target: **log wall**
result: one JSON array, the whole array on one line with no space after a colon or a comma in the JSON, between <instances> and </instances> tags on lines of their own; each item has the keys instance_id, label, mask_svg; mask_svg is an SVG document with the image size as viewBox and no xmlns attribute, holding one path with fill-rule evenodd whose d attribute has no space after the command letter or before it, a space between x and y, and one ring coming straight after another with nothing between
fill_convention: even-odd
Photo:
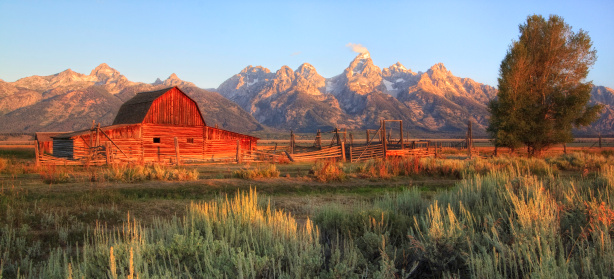
<instances>
[{"instance_id":1,"label":"log wall","mask_svg":"<svg viewBox=\"0 0 614 279\"><path fill-rule=\"evenodd\" d=\"M142 124L142 145L144 149L144 162L159 161L174 161L176 156L175 149L174 138L178 137L178 145L180 150L181 158L185 158L202 159L204 150L204 132L203 127L184 127L163 125L147 124ZM159 142L154 142L154 138L159 138Z\"/></svg>"},{"instance_id":2,"label":"log wall","mask_svg":"<svg viewBox=\"0 0 614 279\"><path fill-rule=\"evenodd\" d=\"M242 134L220 129L212 127L205 127L205 141L226 141L230 144L236 146L236 140L240 140L241 150L251 150L255 148L257 142L257 138Z\"/></svg>"},{"instance_id":3,"label":"log wall","mask_svg":"<svg viewBox=\"0 0 614 279\"><path fill-rule=\"evenodd\" d=\"M237 143L239 143L241 156L249 156L256 145L257 138L241 134L205 126L182 126L151 124L145 123L115 127L104 127L99 130L87 131L76 134L70 138L62 139L54 139L58 148L54 148L54 156L70 159L83 160L105 160L107 148L110 150L110 159L114 160L148 162L176 162L175 136L177 140L181 160L232 160L237 158Z\"/></svg>"}]
</instances>

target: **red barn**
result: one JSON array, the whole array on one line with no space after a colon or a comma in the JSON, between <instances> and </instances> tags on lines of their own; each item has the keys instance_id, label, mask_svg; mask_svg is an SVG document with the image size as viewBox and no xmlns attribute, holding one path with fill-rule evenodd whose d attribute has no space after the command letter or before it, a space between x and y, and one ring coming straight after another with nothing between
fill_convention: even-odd
<instances>
[{"instance_id":1,"label":"red barn","mask_svg":"<svg viewBox=\"0 0 614 279\"><path fill-rule=\"evenodd\" d=\"M258 138L207 126L203 118L197 103L178 88L174 87L156 91L139 93L122 105L112 125L93 129L58 135L53 137L54 148L53 152L54 156L72 159L78 159L91 158L109 148L115 159L148 162L157 161L174 161L178 152L182 160L189 159L195 160L235 158L238 144L241 150L252 150L255 146Z\"/></svg>"}]
</instances>

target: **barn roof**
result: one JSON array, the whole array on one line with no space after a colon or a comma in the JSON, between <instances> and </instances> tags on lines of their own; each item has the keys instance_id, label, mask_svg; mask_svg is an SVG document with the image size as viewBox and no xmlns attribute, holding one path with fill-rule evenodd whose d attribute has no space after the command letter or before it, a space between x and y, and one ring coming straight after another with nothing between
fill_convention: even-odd
<instances>
[{"instance_id":1,"label":"barn roof","mask_svg":"<svg viewBox=\"0 0 614 279\"><path fill-rule=\"evenodd\" d=\"M150 108L154 100L161 96L172 88L168 88L160 90L147 92L138 93L132 98L126 102L120 107L119 111L114 120L113 125L120 124L133 124L142 123Z\"/></svg>"},{"instance_id":2,"label":"barn roof","mask_svg":"<svg viewBox=\"0 0 614 279\"><path fill-rule=\"evenodd\" d=\"M171 87L169 88L147 92L142 92L137 94L132 98L125 102L120 108L114 120L113 125L120 124L133 124L142 123L146 116L154 101L158 98L163 95L171 89L176 88L182 93L189 99L196 103L195 101L177 87Z\"/></svg>"},{"instance_id":3,"label":"barn roof","mask_svg":"<svg viewBox=\"0 0 614 279\"><path fill-rule=\"evenodd\" d=\"M52 137L62 134L67 133L72 133L70 132L36 132L35 135L35 139L39 141L39 142L43 142L52 141Z\"/></svg>"}]
</instances>

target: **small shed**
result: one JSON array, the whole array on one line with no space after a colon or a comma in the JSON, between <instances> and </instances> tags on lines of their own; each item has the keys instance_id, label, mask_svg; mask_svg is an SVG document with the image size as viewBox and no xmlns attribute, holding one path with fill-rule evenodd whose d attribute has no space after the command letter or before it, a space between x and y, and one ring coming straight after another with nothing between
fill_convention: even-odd
<instances>
[{"instance_id":1,"label":"small shed","mask_svg":"<svg viewBox=\"0 0 614 279\"><path fill-rule=\"evenodd\" d=\"M247 135L207 126L203 118L197 103L177 87L172 87L161 90L139 93L122 105L112 125L104 127L92 127L92 129L53 136L53 143L55 147L53 151L54 156L72 159L81 159L94 157L99 153L106 153L108 149L114 157L122 160L152 162L157 161L166 162L174 160L179 152L181 160L186 159L200 160L213 158L218 159L229 157L235 157L237 148L244 150L252 150L256 145L258 138Z\"/></svg>"},{"instance_id":2,"label":"small shed","mask_svg":"<svg viewBox=\"0 0 614 279\"><path fill-rule=\"evenodd\" d=\"M63 134L63 132L36 132L35 135L35 140L37 141L40 155L41 154L53 154L53 138L51 137L61 134Z\"/></svg>"}]
</instances>

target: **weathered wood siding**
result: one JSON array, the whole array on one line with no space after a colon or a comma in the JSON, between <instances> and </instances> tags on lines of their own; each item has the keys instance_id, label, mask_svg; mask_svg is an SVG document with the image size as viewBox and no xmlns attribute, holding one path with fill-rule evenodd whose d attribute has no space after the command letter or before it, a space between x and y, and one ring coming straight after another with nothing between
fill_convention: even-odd
<instances>
[{"instance_id":1,"label":"weathered wood siding","mask_svg":"<svg viewBox=\"0 0 614 279\"><path fill-rule=\"evenodd\" d=\"M142 124L142 139L144 151L145 162L158 161L174 161L176 156L175 149L174 138L178 137L178 144L181 158L203 159L203 127L183 127L163 125L147 124ZM154 138L159 138L159 143L154 143Z\"/></svg>"},{"instance_id":2,"label":"weathered wood siding","mask_svg":"<svg viewBox=\"0 0 614 279\"><path fill-rule=\"evenodd\" d=\"M39 153L42 154L52 154L53 150L53 141L42 141L40 142L39 143Z\"/></svg>"},{"instance_id":3,"label":"weathered wood siding","mask_svg":"<svg viewBox=\"0 0 614 279\"><path fill-rule=\"evenodd\" d=\"M249 150L253 149L256 145L257 138L246 135L233 132L212 127L205 127L205 141L215 141L226 142L236 148L236 141L239 140L242 150ZM226 148L219 148L222 149L228 149Z\"/></svg>"},{"instance_id":4,"label":"weathered wood siding","mask_svg":"<svg viewBox=\"0 0 614 279\"><path fill-rule=\"evenodd\" d=\"M55 157L72 159L74 158L73 147L73 140L71 139L53 139L54 146L53 151L53 156Z\"/></svg>"},{"instance_id":5,"label":"weathered wood siding","mask_svg":"<svg viewBox=\"0 0 614 279\"><path fill-rule=\"evenodd\" d=\"M161 124L180 126L205 126L205 123L201 115L196 103L176 88L172 88L153 102L142 123Z\"/></svg>"},{"instance_id":6,"label":"weathered wood siding","mask_svg":"<svg viewBox=\"0 0 614 279\"><path fill-rule=\"evenodd\" d=\"M112 139L111 150L116 158L138 160L142 153L142 146L140 137L141 131L140 123L135 125L116 127L106 127L101 129L102 131L97 134L96 131L87 132L71 137L72 145L72 154L74 159L82 159L89 158L95 150L91 150L91 146L97 146L96 143L98 137L98 146L102 147L106 146L106 142L110 142L109 138Z\"/></svg>"}]
</instances>

